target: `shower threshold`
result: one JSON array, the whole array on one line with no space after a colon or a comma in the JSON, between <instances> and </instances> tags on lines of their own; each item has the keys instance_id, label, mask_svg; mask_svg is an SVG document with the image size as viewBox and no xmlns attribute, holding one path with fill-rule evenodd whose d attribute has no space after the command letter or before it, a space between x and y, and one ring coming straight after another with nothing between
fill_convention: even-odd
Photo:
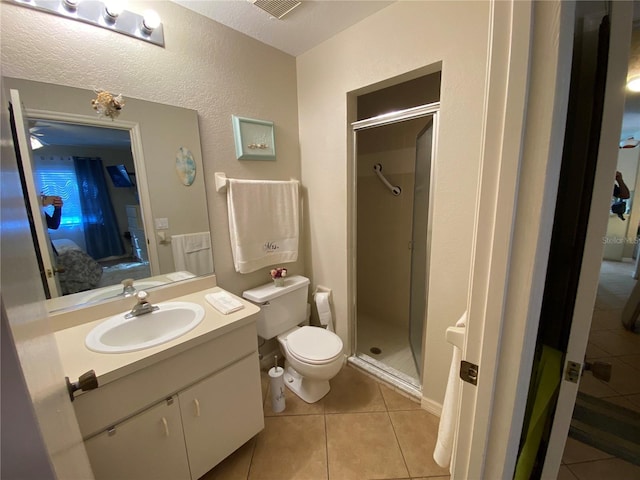
<instances>
[{"instance_id":1,"label":"shower threshold","mask_svg":"<svg viewBox=\"0 0 640 480\"><path fill-rule=\"evenodd\" d=\"M418 400L422 399L422 391L421 386L417 380L363 353L358 353L347 358L348 363L368 373L374 377L402 391L412 397Z\"/></svg>"}]
</instances>

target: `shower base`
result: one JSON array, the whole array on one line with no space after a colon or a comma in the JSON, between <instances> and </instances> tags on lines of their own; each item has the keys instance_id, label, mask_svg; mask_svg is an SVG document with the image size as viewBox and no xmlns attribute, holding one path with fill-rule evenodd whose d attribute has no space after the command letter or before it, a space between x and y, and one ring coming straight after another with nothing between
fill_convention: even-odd
<instances>
[{"instance_id":1,"label":"shower base","mask_svg":"<svg viewBox=\"0 0 640 480\"><path fill-rule=\"evenodd\" d=\"M421 388L415 379L411 378L396 370L378 361L373 358L363 354L351 355L347 360L348 363L366 372L372 376L402 391L417 400L421 400L422 397Z\"/></svg>"},{"instance_id":2,"label":"shower base","mask_svg":"<svg viewBox=\"0 0 640 480\"><path fill-rule=\"evenodd\" d=\"M357 329L356 352L368 356L404 376L414 379L413 383L419 385L419 376L409 344L408 334L408 328L387 319L381 319L359 312L357 322Z\"/></svg>"}]
</instances>

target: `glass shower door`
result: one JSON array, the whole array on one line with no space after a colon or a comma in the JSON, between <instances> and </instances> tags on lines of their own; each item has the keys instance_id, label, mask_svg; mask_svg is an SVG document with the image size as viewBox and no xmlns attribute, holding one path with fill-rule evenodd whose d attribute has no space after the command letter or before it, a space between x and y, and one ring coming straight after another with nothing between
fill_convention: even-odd
<instances>
[{"instance_id":1,"label":"glass shower door","mask_svg":"<svg viewBox=\"0 0 640 480\"><path fill-rule=\"evenodd\" d=\"M409 338L409 342L414 361L421 378L422 376L423 334L426 312L428 284L428 265L430 245L429 241L430 237L429 232L430 224L429 220L432 160L433 130L433 115L424 129L417 135L416 144L414 197L411 249L411 262Z\"/></svg>"}]
</instances>

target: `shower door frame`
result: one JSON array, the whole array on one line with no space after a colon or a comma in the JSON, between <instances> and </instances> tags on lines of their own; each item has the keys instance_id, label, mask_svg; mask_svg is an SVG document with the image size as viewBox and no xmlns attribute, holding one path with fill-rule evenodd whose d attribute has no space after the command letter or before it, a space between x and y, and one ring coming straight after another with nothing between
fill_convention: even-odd
<instances>
[{"instance_id":1,"label":"shower door frame","mask_svg":"<svg viewBox=\"0 0 640 480\"><path fill-rule=\"evenodd\" d=\"M350 211L350 249L353 253L351 258L349 278L351 297L350 320L351 353L349 361L356 364L373 375L416 397L421 397L424 369L420 375L418 387L409 380L393 374L374 364L381 363L373 359L368 361L358 354L357 347L357 236L357 210L358 206L357 197L358 170L357 166L358 150L357 133L362 130L413 120L429 116L433 116L433 127L429 187L429 201L427 222L426 255L425 302L425 323L428 304L429 278L434 191L434 182L436 171L436 157L438 141L440 102L427 104L360 120L351 123L352 135L352 145ZM422 353L420 361L424 362L426 331L423 322L422 337Z\"/></svg>"}]
</instances>

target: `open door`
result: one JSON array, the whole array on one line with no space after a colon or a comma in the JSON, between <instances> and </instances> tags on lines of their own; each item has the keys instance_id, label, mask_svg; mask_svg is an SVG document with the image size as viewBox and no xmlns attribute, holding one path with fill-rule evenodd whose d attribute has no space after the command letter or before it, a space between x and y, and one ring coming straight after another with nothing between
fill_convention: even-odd
<instances>
[{"instance_id":1,"label":"open door","mask_svg":"<svg viewBox=\"0 0 640 480\"><path fill-rule=\"evenodd\" d=\"M28 203L27 207L31 214L31 227L33 236L37 241L35 247L41 274L48 298L61 296L61 289L58 277L58 269L54 262L56 257L47 230L47 224L41 200L42 185L36 185L36 177L34 176L33 155L30 142L28 125L18 90L10 90L12 120L12 126L15 130L15 139L17 143L17 150L18 164L21 169L21 179L25 193L25 199Z\"/></svg>"},{"instance_id":2,"label":"open door","mask_svg":"<svg viewBox=\"0 0 640 480\"><path fill-rule=\"evenodd\" d=\"M452 464L452 479L483 478L513 478L525 413L548 261L565 130L576 6L575 2L492 2L491 60L486 110L484 114L485 136L468 310L468 324L462 358L475 366L476 385L463 382ZM624 57L623 67L609 65L599 155L609 152L610 159L598 165L593 202L605 201L600 231L590 224L574 317L591 316L604 235L615 170L615 163L618 139L611 129L620 129L632 6L631 2L605 2L611 6L612 38L609 53ZM555 479L567 434L577 386L560 392L542 477ZM589 329L578 327L571 334L567 359L582 363ZM592 300L586 304L579 299L590 296ZM617 95L620 100L610 102Z\"/></svg>"},{"instance_id":3,"label":"open door","mask_svg":"<svg viewBox=\"0 0 640 480\"><path fill-rule=\"evenodd\" d=\"M633 12L631 2L610 2L608 45L599 64L605 67L604 87L597 106L601 111L601 121L597 132L591 136L600 139L593 147L593 153L596 157L595 174L590 188L582 194L590 203L583 237L584 253L572 269L577 278L575 288L575 300L571 305L573 312L562 333L566 347L563 369L553 421L541 475L545 479L557 479L564 448L570 426L584 364L596 295L609 214L609 210L617 163L621 124L624 107L624 85L626 81ZM595 18L592 22L586 14L582 25L586 28L599 26L602 14L595 13ZM582 34L587 37L588 31Z\"/></svg>"},{"instance_id":4,"label":"open door","mask_svg":"<svg viewBox=\"0 0 640 480\"><path fill-rule=\"evenodd\" d=\"M416 367L420 378L422 378L424 329L426 324L426 305L428 301L425 294L428 290L428 282L430 242L429 230L431 226L429 221L431 208L432 191L431 178L433 155L433 141L435 120L438 114L436 113L431 118L426 127L417 135L416 146L413 221L411 260L411 289L410 294L409 343Z\"/></svg>"}]
</instances>

